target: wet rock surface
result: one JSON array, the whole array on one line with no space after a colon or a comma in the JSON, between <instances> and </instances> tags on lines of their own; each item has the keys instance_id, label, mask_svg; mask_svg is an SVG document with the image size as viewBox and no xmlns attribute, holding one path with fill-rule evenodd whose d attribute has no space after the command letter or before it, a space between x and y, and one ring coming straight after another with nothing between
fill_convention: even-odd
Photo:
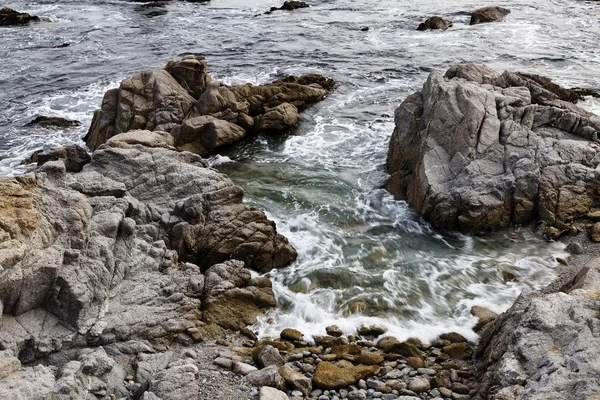
<instances>
[{"instance_id":1,"label":"wet rock surface","mask_svg":"<svg viewBox=\"0 0 600 400\"><path fill-rule=\"evenodd\" d=\"M88 133L84 139L89 148L94 150L115 135L137 129L170 132L174 139L174 145L180 150L190 151L202 155L212 154L222 148L238 142L243 138L262 133L279 134L289 131L299 124L299 111L325 98L334 85L333 81L316 74L280 79L272 83L258 86L249 84L226 86L211 78L207 71L207 64L204 58L199 56L188 56L179 61L170 61L164 69L140 73L123 81L118 89L108 90L103 99L101 109L95 113Z\"/></svg>"},{"instance_id":2,"label":"wet rock surface","mask_svg":"<svg viewBox=\"0 0 600 400\"><path fill-rule=\"evenodd\" d=\"M29 126L54 127L64 128L80 126L82 124L78 121L65 119L58 117L38 116L27 124Z\"/></svg>"},{"instance_id":3,"label":"wet rock surface","mask_svg":"<svg viewBox=\"0 0 600 400\"><path fill-rule=\"evenodd\" d=\"M433 30L446 29L452 26L452 21L443 18L439 16L432 16L418 26L416 30L422 31L429 30Z\"/></svg>"},{"instance_id":4,"label":"wet rock surface","mask_svg":"<svg viewBox=\"0 0 600 400\"><path fill-rule=\"evenodd\" d=\"M497 22L501 22L506 15L510 14L510 10L505 8L496 6L486 7L478 9L473 12L471 16L470 25L474 25L482 23Z\"/></svg>"},{"instance_id":5,"label":"wet rock surface","mask_svg":"<svg viewBox=\"0 0 600 400\"><path fill-rule=\"evenodd\" d=\"M396 111L396 127L390 142L388 165L391 175L385 186L398 199L404 199L437 228L458 230L475 233L490 231L517 224L539 221L545 230L554 229L559 235L600 206L597 195L598 185L595 171L600 161L599 147L596 141L600 125L600 118L570 103L572 93L551 83L547 78L506 71L502 75L482 65L463 64L451 67L445 76L432 73L421 91L409 96Z\"/></svg>"}]
</instances>

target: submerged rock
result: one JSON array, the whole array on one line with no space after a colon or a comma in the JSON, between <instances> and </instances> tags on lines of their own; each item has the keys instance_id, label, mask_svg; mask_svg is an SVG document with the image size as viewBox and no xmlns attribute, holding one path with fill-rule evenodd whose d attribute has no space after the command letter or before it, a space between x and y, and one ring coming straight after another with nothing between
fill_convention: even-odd
<instances>
[{"instance_id":1,"label":"submerged rock","mask_svg":"<svg viewBox=\"0 0 600 400\"><path fill-rule=\"evenodd\" d=\"M1 9L0 10L0 26L23 25L27 24L32 21L38 21L41 19L36 16L32 16L27 13L21 13L12 9L6 7Z\"/></svg>"},{"instance_id":2,"label":"submerged rock","mask_svg":"<svg viewBox=\"0 0 600 400\"><path fill-rule=\"evenodd\" d=\"M137 129L170 132L178 149L205 155L213 153L224 147L229 146L249 136L260 133L279 134L287 132L299 123L299 111L325 98L334 85L332 80L313 74L297 77L291 76L268 84L256 86L252 84L225 86L208 76L205 58L198 56L186 56L182 60L169 62L165 69L145 72L124 80L118 89L108 90L104 96L101 109L95 113L90 129L84 139L92 151L117 134Z\"/></svg>"},{"instance_id":3,"label":"submerged rock","mask_svg":"<svg viewBox=\"0 0 600 400\"><path fill-rule=\"evenodd\" d=\"M502 21L504 17L510 13L510 10L505 8L496 6L486 7L478 9L473 12L471 16L470 25L476 25L474 24L493 22L498 22Z\"/></svg>"},{"instance_id":4,"label":"submerged rock","mask_svg":"<svg viewBox=\"0 0 600 400\"><path fill-rule=\"evenodd\" d=\"M420 24L417 28L418 31L431 30L446 29L452 26L452 21L443 18L439 16L434 16L429 18L424 22Z\"/></svg>"},{"instance_id":5,"label":"submerged rock","mask_svg":"<svg viewBox=\"0 0 600 400\"><path fill-rule=\"evenodd\" d=\"M591 209L600 205L596 194L600 188L594 172L600 163L600 147L595 143L600 127L600 118L566 101L569 97L563 92L541 84L539 77L506 71L501 75L483 65L464 64L451 67L445 76L435 73L430 75L422 90L409 96L395 112L396 128L389 143L388 166L391 175L385 186L398 199L404 199L437 228L458 230L476 233L495 230L514 224L523 224L537 220L560 231L566 229L574 220L586 217Z\"/></svg>"}]
</instances>

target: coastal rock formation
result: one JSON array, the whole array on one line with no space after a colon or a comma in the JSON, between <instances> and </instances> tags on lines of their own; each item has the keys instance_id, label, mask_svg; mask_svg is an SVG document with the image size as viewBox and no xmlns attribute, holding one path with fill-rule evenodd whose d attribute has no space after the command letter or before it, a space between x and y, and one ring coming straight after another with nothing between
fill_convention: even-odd
<instances>
[{"instance_id":1,"label":"coastal rock formation","mask_svg":"<svg viewBox=\"0 0 600 400\"><path fill-rule=\"evenodd\" d=\"M443 18L439 16L434 16L429 18L424 22L420 24L417 28L418 31L431 30L446 29L452 25L452 21Z\"/></svg>"},{"instance_id":2,"label":"coastal rock formation","mask_svg":"<svg viewBox=\"0 0 600 400\"><path fill-rule=\"evenodd\" d=\"M477 233L495 230L513 224L523 224L539 220L550 232L566 230L600 206L600 185L596 170L600 162L600 147L596 141L600 126L600 118L567 101L578 99L577 95L539 76L506 71L502 75L484 66L473 64L454 65L444 76L432 72L421 91L409 96L395 112L396 127L390 141L387 164L391 175L385 186L397 199L404 199L420 214L430 221L434 227Z\"/></svg>"},{"instance_id":3,"label":"coastal rock formation","mask_svg":"<svg viewBox=\"0 0 600 400\"><path fill-rule=\"evenodd\" d=\"M118 89L108 90L103 99L101 109L95 113L88 133L84 139L89 148L94 150L115 135L137 129L170 132L174 138L174 144L179 149L206 155L237 142L247 136L262 133L276 134L286 132L299 123L299 111L325 98L333 86L333 81L315 74L298 77L291 76L268 84L256 86L251 84L226 86L212 79L207 73L207 65L203 57L189 56L179 61L170 61L164 69L140 73L123 81Z\"/></svg>"},{"instance_id":4,"label":"coastal rock formation","mask_svg":"<svg viewBox=\"0 0 600 400\"><path fill-rule=\"evenodd\" d=\"M5 8L0 9L0 26L23 25L27 24L32 21L40 21L39 17L31 15L27 13L21 13L10 8L5 7Z\"/></svg>"},{"instance_id":5,"label":"coastal rock formation","mask_svg":"<svg viewBox=\"0 0 600 400\"><path fill-rule=\"evenodd\" d=\"M528 399L559 399L571 400L596 398L600 391L598 355L600 344L600 327L598 295L600 291L600 259L595 259L586 266L569 282L558 291L551 293L534 292L520 295L512 307L486 326L478 349L482 361L478 368L477 379L479 383L476 400L492 398L505 400Z\"/></svg>"},{"instance_id":6,"label":"coastal rock formation","mask_svg":"<svg viewBox=\"0 0 600 400\"><path fill-rule=\"evenodd\" d=\"M70 150L55 149L37 156L38 166L28 176L0 179L0 301L2 312L0 328L0 376L0 398L67 399L122 397L132 395L132 390L150 390L162 399L187 398L187 391L200 384L192 364L174 352L178 344L189 345L223 333L223 328L239 328L253 322L259 310L276 305L268 278L252 278L249 269L264 271L286 265L297 257L294 249L262 212L243 206L241 189L195 154L177 151L173 145L173 137L166 132L130 131L112 137L88 159L80 172L67 172L74 169ZM125 387L125 377L136 369L138 386ZM42 361L37 367L26 364Z\"/></svg>"},{"instance_id":7,"label":"coastal rock formation","mask_svg":"<svg viewBox=\"0 0 600 400\"><path fill-rule=\"evenodd\" d=\"M510 10L505 8L496 6L486 7L475 10L471 15L470 25L493 22L501 22L505 16L509 14Z\"/></svg>"}]
</instances>

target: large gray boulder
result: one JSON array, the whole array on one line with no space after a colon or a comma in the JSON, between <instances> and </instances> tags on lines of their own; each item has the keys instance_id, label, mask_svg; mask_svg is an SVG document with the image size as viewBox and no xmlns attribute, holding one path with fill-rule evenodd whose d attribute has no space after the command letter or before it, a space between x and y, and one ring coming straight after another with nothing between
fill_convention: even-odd
<instances>
[{"instance_id":1,"label":"large gray boulder","mask_svg":"<svg viewBox=\"0 0 600 400\"><path fill-rule=\"evenodd\" d=\"M559 291L551 293L534 292L521 295L509 310L487 325L482 334L477 356L481 359L478 369L478 392L474 399L479 400L494 398L503 400L554 399L574 400L595 398L600 391L600 366L598 362L600 343L600 327L598 294L600 290L600 259L595 259Z\"/></svg>"},{"instance_id":2,"label":"large gray boulder","mask_svg":"<svg viewBox=\"0 0 600 400\"><path fill-rule=\"evenodd\" d=\"M171 134L155 131L130 131L111 138L93 153L91 161L78 173L68 172L66 159L50 157L25 177L0 179L0 347L0 393L2 398L53 399L107 398L110 394L120 398L132 393L122 382L137 362L139 379L163 398L182 398L178 385L194 387L200 383L187 367L167 364L178 360L176 356L151 359L139 355L176 348L177 344L190 345L222 333L224 328L240 328L253 322L258 314L275 303L269 278L252 278L249 269L264 271L286 265L297 257L295 250L260 210L247 208L242 202L243 191L227 177L210 168L200 156L176 150ZM217 317L226 313L239 316L237 323Z\"/></svg>"},{"instance_id":3,"label":"large gray boulder","mask_svg":"<svg viewBox=\"0 0 600 400\"><path fill-rule=\"evenodd\" d=\"M569 102L568 90L559 90L540 77L506 71L502 75L481 65L465 64L452 67L445 76L432 72L421 91L408 96L395 113L396 127L390 141L387 164L391 175L385 186L396 198L405 200L437 228L458 230L476 233L495 230L513 224L523 224L539 220L547 228L553 227L561 231L570 228L572 224L600 206L597 194L600 189L597 168L600 163L600 149L596 141L600 125L600 118Z\"/></svg>"}]
</instances>

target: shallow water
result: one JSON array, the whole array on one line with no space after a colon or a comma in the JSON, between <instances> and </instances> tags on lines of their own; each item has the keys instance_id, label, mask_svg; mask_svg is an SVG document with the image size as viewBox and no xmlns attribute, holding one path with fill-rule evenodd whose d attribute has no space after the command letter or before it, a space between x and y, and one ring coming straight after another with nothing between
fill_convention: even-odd
<instances>
[{"instance_id":1,"label":"shallow water","mask_svg":"<svg viewBox=\"0 0 600 400\"><path fill-rule=\"evenodd\" d=\"M280 0L214 0L208 4L173 2L159 8L123 1L48 1L13 1L4 5L48 18L50 22L0 30L0 177L22 172L19 161L34 149L81 141L104 92L135 72L164 66L168 60L192 53L207 56L211 75L228 83L263 83L288 74L315 72L334 78L341 85L329 98L303 113L301 126L289 137L248 140L210 161L246 190L246 203L264 209L299 251L299 260L289 267L270 273L281 308L261 319L256 328L264 335L277 334L283 327L294 326L306 333L324 334L324 327L334 322L348 333L363 323L383 324L400 337L417 336L427 341L441 331L456 330L472 337L469 310L474 303L499 311L505 310L522 290L539 288L554 278L555 256L563 254L562 245L545 242L523 231L520 239L510 239L505 232L483 238L435 233L402 202L395 202L381 187L386 177L385 162L388 140L393 128L392 112L409 93L418 89L431 71L443 71L457 61L483 62L501 71L506 68L544 74L567 86L600 87L599 3L591 1L439 1L431 4L409 1L311 1L312 8L255 17L259 13L281 4ZM468 10L492 4L505 6L513 10L503 23L468 26ZM83 121L80 129L56 130L22 127L39 113ZM418 22L435 13L453 20L455 26L444 32L415 32ZM504 283L501 271L516 273L519 281ZM583 104L591 110L600 110L600 102L590 99ZM70 47L54 48L68 42Z\"/></svg>"}]
</instances>

